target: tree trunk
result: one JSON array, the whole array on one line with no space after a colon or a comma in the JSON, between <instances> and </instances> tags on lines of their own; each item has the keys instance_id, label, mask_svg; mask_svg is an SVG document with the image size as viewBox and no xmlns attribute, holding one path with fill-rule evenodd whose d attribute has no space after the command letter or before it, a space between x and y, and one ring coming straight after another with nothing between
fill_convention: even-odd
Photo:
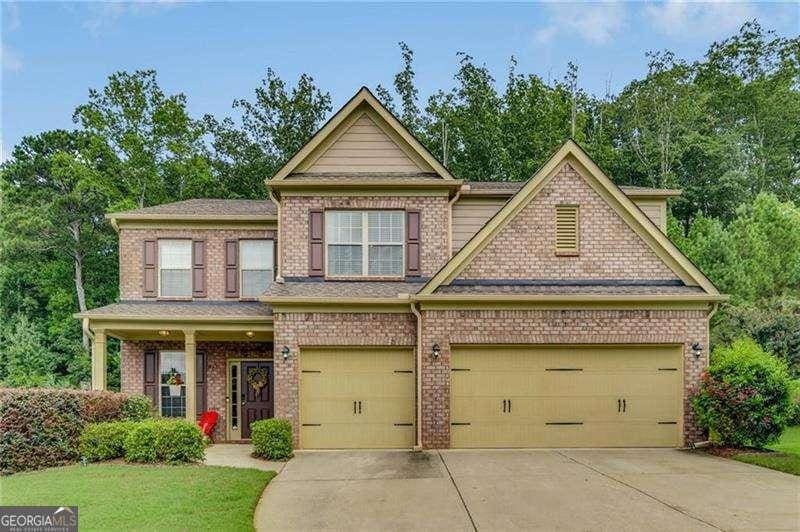
<instances>
[{"instance_id":1,"label":"tree trunk","mask_svg":"<svg viewBox=\"0 0 800 532\"><path fill-rule=\"evenodd\" d=\"M87 310L83 280L82 269L83 256L80 250L80 222L75 221L70 224L70 232L72 236L74 244L73 256L74 264L74 276L75 288L80 312L84 312ZM89 338L85 329L82 329L82 343L85 349L89 350L91 346Z\"/></svg>"}]
</instances>

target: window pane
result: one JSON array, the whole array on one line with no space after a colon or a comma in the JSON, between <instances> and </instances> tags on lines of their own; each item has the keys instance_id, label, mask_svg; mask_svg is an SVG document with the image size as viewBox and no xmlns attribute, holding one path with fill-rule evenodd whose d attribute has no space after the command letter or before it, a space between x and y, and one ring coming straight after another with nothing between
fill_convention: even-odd
<instances>
[{"instance_id":1,"label":"window pane","mask_svg":"<svg viewBox=\"0 0 800 532\"><path fill-rule=\"evenodd\" d=\"M242 297L258 297L264 293L272 280L273 270L242 270Z\"/></svg>"},{"instance_id":2,"label":"window pane","mask_svg":"<svg viewBox=\"0 0 800 532\"><path fill-rule=\"evenodd\" d=\"M344 245L328 245L328 274L333 275L362 275L362 246Z\"/></svg>"},{"instance_id":3,"label":"window pane","mask_svg":"<svg viewBox=\"0 0 800 532\"><path fill-rule=\"evenodd\" d=\"M159 260L161 269L187 269L191 268L191 240L159 240Z\"/></svg>"},{"instance_id":4,"label":"window pane","mask_svg":"<svg viewBox=\"0 0 800 532\"><path fill-rule=\"evenodd\" d=\"M160 295L167 297L192 297L191 270L187 269L183 270L176 270L162 269L160 273L160 280L161 286Z\"/></svg>"},{"instance_id":5,"label":"window pane","mask_svg":"<svg viewBox=\"0 0 800 532\"><path fill-rule=\"evenodd\" d=\"M270 240L242 240L240 243L240 253L241 269L246 270L271 269L273 265L273 242Z\"/></svg>"},{"instance_id":6,"label":"window pane","mask_svg":"<svg viewBox=\"0 0 800 532\"><path fill-rule=\"evenodd\" d=\"M160 353L160 383L161 415L165 417L185 417L185 412L186 389L185 384L185 360L183 352L171 351L164 351Z\"/></svg>"},{"instance_id":7,"label":"window pane","mask_svg":"<svg viewBox=\"0 0 800 532\"><path fill-rule=\"evenodd\" d=\"M404 239L404 213L400 211L373 211L368 213L369 235L369 239L370 243L402 243Z\"/></svg>"},{"instance_id":8,"label":"window pane","mask_svg":"<svg viewBox=\"0 0 800 532\"><path fill-rule=\"evenodd\" d=\"M326 242L332 244L357 244L362 242L362 213L359 211L326 211Z\"/></svg>"},{"instance_id":9,"label":"window pane","mask_svg":"<svg viewBox=\"0 0 800 532\"><path fill-rule=\"evenodd\" d=\"M393 276L403 275L403 247L400 245L369 245L369 275Z\"/></svg>"}]
</instances>

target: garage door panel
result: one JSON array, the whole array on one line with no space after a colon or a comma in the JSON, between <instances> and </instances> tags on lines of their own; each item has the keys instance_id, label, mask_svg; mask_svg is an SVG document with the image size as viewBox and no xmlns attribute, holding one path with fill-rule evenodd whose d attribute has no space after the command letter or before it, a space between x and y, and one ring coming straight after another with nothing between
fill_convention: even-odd
<instances>
[{"instance_id":1,"label":"garage door panel","mask_svg":"<svg viewBox=\"0 0 800 532\"><path fill-rule=\"evenodd\" d=\"M414 430L414 426L388 426L384 424L354 423L327 423L316 426L301 426L301 440L306 448L326 449L389 448L403 448L413 446Z\"/></svg>"}]
</instances>

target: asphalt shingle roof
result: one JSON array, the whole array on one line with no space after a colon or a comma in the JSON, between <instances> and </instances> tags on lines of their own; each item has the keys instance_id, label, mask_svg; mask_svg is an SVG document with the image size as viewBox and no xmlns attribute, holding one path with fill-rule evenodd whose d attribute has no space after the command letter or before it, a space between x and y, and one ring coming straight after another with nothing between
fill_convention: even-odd
<instances>
[{"instance_id":1,"label":"asphalt shingle roof","mask_svg":"<svg viewBox=\"0 0 800 532\"><path fill-rule=\"evenodd\" d=\"M424 286L425 282L383 281L354 281L294 282L289 281L281 283L272 283L265 294L266 297L296 298L329 298L333 299L340 298L396 298L401 294L415 294Z\"/></svg>"},{"instance_id":2,"label":"asphalt shingle roof","mask_svg":"<svg viewBox=\"0 0 800 532\"><path fill-rule=\"evenodd\" d=\"M269 200L231 199L192 199L170 203L115 213L111 215L115 217L121 215L127 217L161 215L192 215L213 216L218 215L225 216L248 215L275 215L277 211L274 203Z\"/></svg>"},{"instance_id":3,"label":"asphalt shingle roof","mask_svg":"<svg viewBox=\"0 0 800 532\"><path fill-rule=\"evenodd\" d=\"M266 318L272 315L271 307L260 302L220 301L123 301L83 312L78 316L91 318L106 317L123 317L146 318L152 316L166 316L178 318Z\"/></svg>"}]
</instances>

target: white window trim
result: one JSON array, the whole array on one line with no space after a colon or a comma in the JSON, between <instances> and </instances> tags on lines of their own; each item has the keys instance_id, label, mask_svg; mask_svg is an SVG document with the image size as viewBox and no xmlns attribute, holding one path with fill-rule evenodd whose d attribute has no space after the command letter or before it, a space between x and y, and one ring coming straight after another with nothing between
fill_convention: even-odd
<instances>
[{"instance_id":1,"label":"white window trim","mask_svg":"<svg viewBox=\"0 0 800 532\"><path fill-rule=\"evenodd\" d=\"M243 261L242 258L242 242L255 241L272 242L272 248L273 264L271 264L269 268L263 268L263 270L271 272L270 284L275 281L275 256L276 248L274 239L254 238L243 238L238 240L238 245L237 254L238 258L237 263L237 271L239 287L239 299L248 300L257 300L260 295L252 296L246 296L242 294L244 285L243 280L243 271L246 271L242 266ZM259 271L257 270L246 270L249 271Z\"/></svg>"},{"instance_id":2,"label":"white window trim","mask_svg":"<svg viewBox=\"0 0 800 532\"><path fill-rule=\"evenodd\" d=\"M333 279L369 278L382 279L390 278L395 279L405 278L406 252L406 221L405 219L406 211L398 209L369 209L365 210L357 209L337 209L333 210L325 210L324 221L326 230L328 222L327 216L328 212L360 212L362 215L362 238L360 242L340 242L332 243L328 241L326 232L324 240L324 249L325 277ZM348 245L353 246L360 245L362 248L362 274L355 274L333 275L328 272L329 258L328 245ZM403 219L401 225L401 238L399 242L373 242L369 241L369 224L368 220L370 212L397 212L403 214ZM369 245L398 245L402 248L401 265L401 273L397 275L369 275Z\"/></svg>"},{"instance_id":3,"label":"white window trim","mask_svg":"<svg viewBox=\"0 0 800 532\"><path fill-rule=\"evenodd\" d=\"M163 418L162 401L162 386L165 386L161 383L162 369L161 365L162 363L162 356L164 353L173 354L179 354L185 358L185 352L176 350L158 350L158 416ZM185 367L182 376L184 381L181 386L185 389L187 385L185 379L186 373ZM166 419L183 419L180 417L172 416Z\"/></svg>"},{"instance_id":4,"label":"white window trim","mask_svg":"<svg viewBox=\"0 0 800 532\"><path fill-rule=\"evenodd\" d=\"M157 279L156 279L158 298L161 299L186 300L193 299L192 272L192 255L193 251L192 246L192 239L186 238L161 238L157 240ZM161 248L162 244L167 242L189 242L190 250L190 258L188 270L190 281L190 293L186 296L164 296L161 292L161 259L162 255Z\"/></svg>"}]
</instances>

